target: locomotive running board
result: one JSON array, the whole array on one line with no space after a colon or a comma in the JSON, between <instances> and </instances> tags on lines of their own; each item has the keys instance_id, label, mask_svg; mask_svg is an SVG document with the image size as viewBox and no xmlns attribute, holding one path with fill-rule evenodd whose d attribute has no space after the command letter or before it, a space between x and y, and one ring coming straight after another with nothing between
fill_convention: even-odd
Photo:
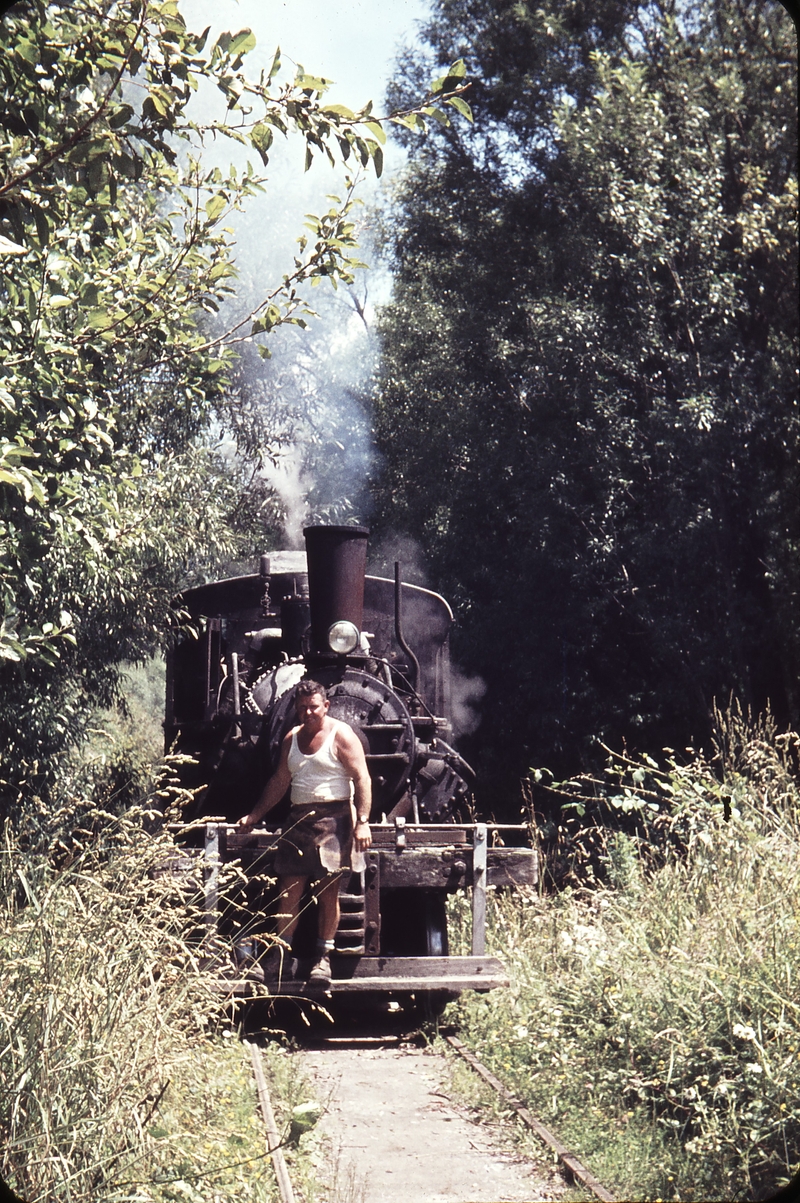
<instances>
[{"instance_id":1,"label":"locomotive running board","mask_svg":"<svg viewBox=\"0 0 800 1203\"><path fill-rule=\"evenodd\" d=\"M268 977L263 984L245 980L220 981L217 990L228 995L245 995L265 997L317 997L321 994L376 993L401 994L441 991L457 994L467 990L485 991L509 986L510 982L504 966L498 958L485 956L361 957L357 959L333 956L332 963L334 975L329 988L322 990L302 980L295 981Z\"/></svg>"}]
</instances>

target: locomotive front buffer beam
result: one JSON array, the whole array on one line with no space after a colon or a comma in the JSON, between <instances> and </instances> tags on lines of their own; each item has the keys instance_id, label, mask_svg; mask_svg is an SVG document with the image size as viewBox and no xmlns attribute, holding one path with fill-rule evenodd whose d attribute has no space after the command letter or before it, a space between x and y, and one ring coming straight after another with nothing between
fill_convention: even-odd
<instances>
[{"instance_id":1,"label":"locomotive front buffer beam","mask_svg":"<svg viewBox=\"0 0 800 1203\"><path fill-rule=\"evenodd\" d=\"M509 985L506 969L497 958L485 955L486 894L488 887L534 887L538 880L538 857L531 847L491 846L492 832L523 839L527 829L519 825L456 824L407 824L400 818L394 824L372 825L373 844L366 854L366 870L362 876L363 937L352 948L341 947L332 960L331 994L378 993L387 995L488 990ZM398 956L381 949L381 898L412 898L421 891L437 899L463 888L472 890L471 956ZM184 867L203 871L206 940L217 952L226 942L221 922L218 881L221 864L237 861L244 872L270 878L280 831L258 827L246 833L224 822L207 819L198 826L203 846L182 849ZM265 984L270 995L302 995L306 992L305 982L267 978ZM237 994L264 993L245 981L225 981L225 992ZM343 916L347 908L342 894Z\"/></svg>"}]
</instances>

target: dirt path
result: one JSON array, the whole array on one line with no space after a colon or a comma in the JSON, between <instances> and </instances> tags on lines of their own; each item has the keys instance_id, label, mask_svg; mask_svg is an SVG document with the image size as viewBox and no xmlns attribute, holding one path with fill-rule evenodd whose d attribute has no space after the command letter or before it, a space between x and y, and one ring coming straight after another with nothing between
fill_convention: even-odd
<instances>
[{"instance_id":1,"label":"dirt path","mask_svg":"<svg viewBox=\"0 0 800 1203\"><path fill-rule=\"evenodd\" d=\"M539 1200L556 1200L565 1188L548 1166L537 1167L502 1146L494 1132L470 1120L465 1110L447 1098L448 1069L444 1056L405 1046L353 1045L303 1050L302 1065L326 1111L317 1128L325 1139L327 1164L320 1165L320 1178L328 1183L328 1203L532 1203Z\"/></svg>"}]
</instances>

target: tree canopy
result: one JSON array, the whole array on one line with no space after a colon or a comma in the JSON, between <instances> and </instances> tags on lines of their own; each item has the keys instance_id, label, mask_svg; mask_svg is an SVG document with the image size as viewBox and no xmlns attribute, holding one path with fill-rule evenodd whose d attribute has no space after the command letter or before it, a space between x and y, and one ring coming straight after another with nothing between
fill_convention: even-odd
<instances>
[{"instance_id":1,"label":"tree canopy","mask_svg":"<svg viewBox=\"0 0 800 1203\"><path fill-rule=\"evenodd\" d=\"M457 65L405 106L381 118L369 105L357 113L324 99L329 82L298 69L287 79L277 50L270 69L252 80L243 65L256 40L250 29L209 37L189 30L176 0L88 0L80 5L21 0L0 21L0 475L0 729L9 795L78 729L90 706L113 697L118 662L150 654L165 637L170 597L197 572L252 542L257 524L271 521L266 491L244 492L245 472L213 452L214 436L229 429L247 451L246 418L227 384L238 344L255 341L267 355L266 337L280 325L303 325L310 314L304 287L321 279L350 282L357 264L352 208L357 173L372 166L380 174L386 123L424 127L426 120L446 121L461 103L463 65ZM253 308L219 310L235 293L234 245L228 216L261 189L274 137L293 133L304 139L306 170L317 155L355 169L326 213L306 217L293 264L281 278L266 282ZM204 165L203 147L222 140L246 147L257 167L221 169ZM191 101L200 86L218 90L219 117L200 124Z\"/></svg>"},{"instance_id":2,"label":"tree canopy","mask_svg":"<svg viewBox=\"0 0 800 1203\"><path fill-rule=\"evenodd\" d=\"M707 737L713 702L732 693L754 709L770 704L781 722L798 721L800 493L798 474L796 35L780 4L723 0L541 4L437 0L426 33L428 52L406 54L391 98L400 99L432 64L456 55L466 62L474 127L433 131L410 151L410 165L387 213L385 239L395 272L394 299L382 315L383 354L375 422L385 471L376 484L380 529L414 533L428 554L432 579L456 601L461 622L455 649L463 667L487 681L483 723L474 742L489 793L502 791L533 762L569 772L589 756L595 738L655 748Z\"/></svg>"}]
</instances>

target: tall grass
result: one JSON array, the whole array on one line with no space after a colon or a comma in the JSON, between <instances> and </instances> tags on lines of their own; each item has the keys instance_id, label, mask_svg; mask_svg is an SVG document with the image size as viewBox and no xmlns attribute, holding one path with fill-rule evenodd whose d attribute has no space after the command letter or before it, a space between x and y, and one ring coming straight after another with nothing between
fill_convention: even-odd
<instances>
[{"instance_id":1,"label":"tall grass","mask_svg":"<svg viewBox=\"0 0 800 1203\"><path fill-rule=\"evenodd\" d=\"M28 1203L97 1203L102 1200L240 1199L247 1183L250 1199L269 1199L271 1187L254 1185L253 1178L268 1178L249 1075L232 1065L242 1063L240 1048L232 1053L215 1031L221 1003L213 988L219 968L198 957L199 899L188 899L164 866L175 851L157 812L138 806L120 814L85 802L49 816L31 812L15 826L6 823L0 855L0 1125L3 1133L0 1177ZM248 1094L250 1106L230 1104L231 1091Z\"/></svg>"},{"instance_id":2,"label":"tall grass","mask_svg":"<svg viewBox=\"0 0 800 1203\"><path fill-rule=\"evenodd\" d=\"M513 973L513 987L490 998L465 997L460 1004L461 1022L481 1056L580 1152L605 1184L628 1199L740 1199L766 1196L800 1169L800 791L795 774L797 739L778 736L768 721L753 726L736 713L720 719L717 762L695 755L687 761L615 758L603 782L575 781L562 794L563 809L551 837L560 873L567 866L571 883L551 897L532 895L496 898L490 939Z\"/></svg>"}]
</instances>

